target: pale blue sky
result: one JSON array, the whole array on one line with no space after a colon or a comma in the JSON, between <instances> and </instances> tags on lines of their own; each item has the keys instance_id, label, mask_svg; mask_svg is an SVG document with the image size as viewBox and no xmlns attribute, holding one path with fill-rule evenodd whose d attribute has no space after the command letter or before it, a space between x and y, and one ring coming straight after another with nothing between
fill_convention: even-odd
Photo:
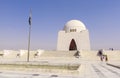
<instances>
[{"instance_id":1,"label":"pale blue sky","mask_svg":"<svg viewBox=\"0 0 120 78\"><path fill-rule=\"evenodd\" d=\"M28 37L28 29L29 25L28 23L29 11L31 7L32 9L32 23L31 42L31 50L36 49L41 49L54 50L56 49L57 41L57 37L58 31L63 29L65 23L70 20L73 19L81 20L86 26L86 27L89 31L90 35L91 47L93 49L99 49L103 48L107 49L112 47L116 49L120 49L120 35L119 37L120 31L120 0L0 0L0 50L7 49L13 49L17 50L22 49L27 49Z\"/></svg>"}]
</instances>

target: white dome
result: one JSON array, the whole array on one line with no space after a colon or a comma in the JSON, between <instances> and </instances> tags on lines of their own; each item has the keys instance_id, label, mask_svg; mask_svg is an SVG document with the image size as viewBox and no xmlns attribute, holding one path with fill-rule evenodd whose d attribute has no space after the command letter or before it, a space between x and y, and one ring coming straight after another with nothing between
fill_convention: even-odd
<instances>
[{"instance_id":1,"label":"white dome","mask_svg":"<svg viewBox=\"0 0 120 78\"><path fill-rule=\"evenodd\" d=\"M65 32L79 32L87 29L86 28L85 26L81 21L77 20L71 20L67 22L64 27Z\"/></svg>"}]
</instances>

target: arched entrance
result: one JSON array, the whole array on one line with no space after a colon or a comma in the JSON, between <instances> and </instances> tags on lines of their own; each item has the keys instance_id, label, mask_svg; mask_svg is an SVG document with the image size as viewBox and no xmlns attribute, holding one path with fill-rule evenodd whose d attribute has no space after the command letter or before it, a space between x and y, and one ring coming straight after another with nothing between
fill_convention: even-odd
<instances>
[{"instance_id":1,"label":"arched entrance","mask_svg":"<svg viewBox=\"0 0 120 78\"><path fill-rule=\"evenodd\" d=\"M69 46L69 50L77 50L77 47L74 39L72 39Z\"/></svg>"}]
</instances>

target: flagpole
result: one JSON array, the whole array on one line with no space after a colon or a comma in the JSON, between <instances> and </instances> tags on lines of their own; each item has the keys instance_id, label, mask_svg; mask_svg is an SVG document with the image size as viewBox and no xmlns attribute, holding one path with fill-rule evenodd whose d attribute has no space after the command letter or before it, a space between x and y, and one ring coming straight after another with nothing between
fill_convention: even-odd
<instances>
[{"instance_id":1,"label":"flagpole","mask_svg":"<svg viewBox=\"0 0 120 78\"><path fill-rule=\"evenodd\" d=\"M30 43L31 31L31 24L29 27L29 32L28 43L28 51L27 62L29 62L29 58L30 50Z\"/></svg>"},{"instance_id":2,"label":"flagpole","mask_svg":"<svg viewBox=\"0 0 120 78\"><path fill-rule=\"evenodd\" d=\"M31 10L30 8L30 12L29 21L29 29L28 42L28 51L27 58L27 62L29 62L30 49L30 43L31 39L30 41L31 35L31 25L32 15L31 17L32 13L31 15Z\"/></svg>"}]
</instances>

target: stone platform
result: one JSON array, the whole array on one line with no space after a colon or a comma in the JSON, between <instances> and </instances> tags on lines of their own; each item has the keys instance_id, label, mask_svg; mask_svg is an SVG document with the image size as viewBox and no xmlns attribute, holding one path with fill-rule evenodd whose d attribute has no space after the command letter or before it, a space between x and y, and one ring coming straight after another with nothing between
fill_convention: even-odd
<instances>
[{"instance_id":1,"label":"stone platform","mask_svg":"<svg viewBox=\"0 0 120 78\"><path fill-rule=\"evenodd\" d=\"M9 51L5 52L9 54L6 54L3 53L4 56L1 56L0 59L0 64L3 65L11 65L9 64L16 65L36 65L36 67L35 68L29 67L31 68L22 68L18 66L12 67L12 68L8 66L8 67L6 66L0 67L0 78L120 78L120 68L119 70L120 62L120 53L119 51L115 51L109 52L107 51L104 53L108 55L108 60L107 62L103 61L100 61L100 57L97 56L97 51L84 51L80 52L80 56L81 57L77 58L73 55L77 52L75 51L71 52L67 52L63 51L63 52L50 51L46 51L42 52L37 56L34 57L34 55L38 52L36 51L31 51L30 56L30 60L29 62L25 62L27 61L27 52L22 52L20 57L16 57L17 53L20 53L15 51L13 53L11 50L10 54ZM73 70L69 70L69 66L71 66L72 65L77 65L79 66L77 69ZM68 67L68 69L64 68L51 68L51 66L57 66L55 65ZM43 65L47 65L48 67L43 68L38 66L41 66L39 65L45 66Z\"/></svg>"},{"instance_id":2,"label":"stone platform","mask_svg":"<svg viewBox=\"0 0 120 78\"><path fill-rule=\"evenodd\" d=\"M75 71L71 71L71 73L68 69L68 71L64 70L47 70L49 69L44 70L34 69L21 71L19 70L0 70L0 78L120 78L120 69L118 69L118 68L107 65L106 62L95 62L97 61L92 62L86 61L82 61L80 67Z\"/></svg>"}]
</instances>

